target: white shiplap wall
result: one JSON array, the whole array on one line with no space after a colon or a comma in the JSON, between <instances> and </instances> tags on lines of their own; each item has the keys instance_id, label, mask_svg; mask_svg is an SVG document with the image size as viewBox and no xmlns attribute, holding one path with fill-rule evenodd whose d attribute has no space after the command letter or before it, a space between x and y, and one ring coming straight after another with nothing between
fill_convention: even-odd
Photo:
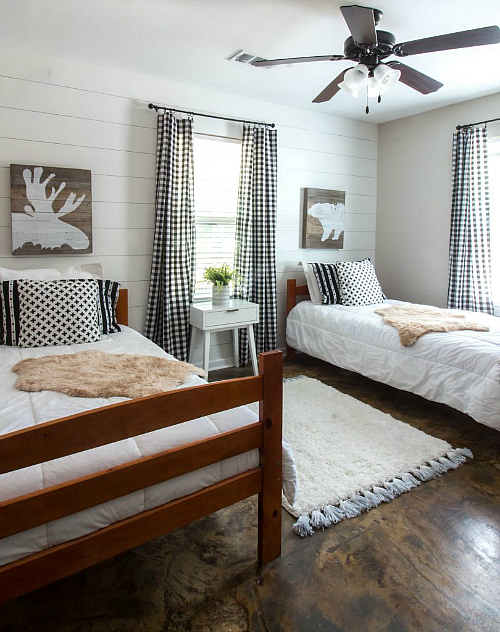
<instances>
[{"instance_id":1,"label":"white shiplap wall","mask_svg":"<svg viewBox=\"0 0 500 632\"><path fill-rule=\"evenodd\" d=\"M284 346L286 278L295 276L303 283L304 278L296 263L302 259L330 261L374 257L377 181L377 125L284 106L155 77L141 75L65 59L33 54L24 50L0 50L0 266L21 268L58 266L78 262L102 261L107 276L123 283L129 290L131 327L143 330L150 270L154 220L154 186L156 139L156 116L145 107L148 101L211 113L277 123L279 142L279 175L277 253L279 330L279 347ZM84 168L92 170L94 251L92 255L69 257L11 257L9 163L38 163L42 165ZM303 187L346 190L346 215L345 250L338 252L301 250ZM236 137L241 135L241 125L209 119L195 118L195 130L199 133ZM232 356L231 338L224 333L214 337L211 355L213 367L230 364Z\"/></svg>"}]
</instances>

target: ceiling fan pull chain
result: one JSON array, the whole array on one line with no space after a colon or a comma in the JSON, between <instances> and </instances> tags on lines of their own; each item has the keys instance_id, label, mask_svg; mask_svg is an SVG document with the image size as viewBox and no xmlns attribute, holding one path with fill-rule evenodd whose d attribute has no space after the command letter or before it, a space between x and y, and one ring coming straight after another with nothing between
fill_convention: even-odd
<instances>
[{"instance_id":1,"label":"ceiling fan pull chain","mask_svg":"<svg viewBox=\"0 0 500 632\"><path fill-rule=\"evenodd\" d=\"M370 109L369 111L368 98L368 87L367 85L366 96L366 108L365 110L366 114L369 114Z\"/></svg>"}]
</instances>

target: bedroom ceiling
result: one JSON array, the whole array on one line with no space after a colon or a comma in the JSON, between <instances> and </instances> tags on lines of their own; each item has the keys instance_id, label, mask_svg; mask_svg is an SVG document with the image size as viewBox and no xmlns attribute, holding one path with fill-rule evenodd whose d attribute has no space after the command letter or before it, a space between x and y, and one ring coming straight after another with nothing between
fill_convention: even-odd
<instances>
[{"instance_id":1,"label":"bedroom ceiling","mask_svg":"<svg viewBox=\"0 0 500 632\"><path fill-rule=\"evenodd\" d=\"M27 48L51 54L146 74L165 77L293 106L376 122L383 122L500 91L500 45L417 55L407 59L413 67L443 82L444 88L426 97L399 83L379 104L372 98L370 115L364 115L365 100L340 93L330 103L312 104L312 99L342 70L351 66L351 62L325 62L263 69L230 62L228 58L241 49L268 58L343 53L343 43L349 33L339 10L340 5L357 3L337 0L159 0L0 0L0 37L3 45ZM377 7L385 13L378 28L393 32L399 42L500 23L500 0L374 0L373 4L359 1L361 5Z\"/></svg>"}]
</instances>

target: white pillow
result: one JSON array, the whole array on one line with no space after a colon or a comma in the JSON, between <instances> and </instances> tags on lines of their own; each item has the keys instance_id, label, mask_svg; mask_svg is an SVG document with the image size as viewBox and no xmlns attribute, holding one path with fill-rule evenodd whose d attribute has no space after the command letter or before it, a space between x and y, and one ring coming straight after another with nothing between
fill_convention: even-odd
<instances>
[{"instance_id":1,"label":"white pillow","mask_svg":"<svg viewBox=\"0 0 500 632\"><path fill-rule=\"evenodd\" d=\"M75 279L92 278L103 279L103 271L101 263L92 263L79 266L69 266L61 268L46 268L21 270L4 268L0 267L0 281L23 280L32 280L47 281Z\"/></svg>"},{"instance_id":2,"label":"white pillow","mask_svg":"<svg viewBox=\"0 0 500 632\"><path fill-rule=\"evenodd\" d=\"M304 261L299 262L303 267L304 272L306 279L306 281L310 296L312 302L316 304L322 304L322 299L314 273L310 263Z\"/></svg>"},{"instance_id":3,"label":"white pillow","mask_svg":"<svg viewBox=\"0 0 500 632\"><path fill-rule=\"evenodd\" d=\"M75 268L86 275L91 275L88 277L86 276L78 278L85 278L104 279L104 275L102 263L99 262L95 263L82 264L81 266L76 266Z\"/></svg>"}]
</instances>

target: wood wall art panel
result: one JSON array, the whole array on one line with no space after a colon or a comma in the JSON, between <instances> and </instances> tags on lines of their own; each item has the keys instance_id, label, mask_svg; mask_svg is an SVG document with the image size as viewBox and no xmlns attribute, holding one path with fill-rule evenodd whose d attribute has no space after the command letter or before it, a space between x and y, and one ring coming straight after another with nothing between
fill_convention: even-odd
<instances>
[{"instance_id":1,"label":"wood wall art panel","mask_svg":"<svg viewBox=\"0 0 500 632\"><path fill-rule=\"evenodd\" d=\"M309 248L318 249L322 248L333 249L344 249L345 213L345 191L340 191L312 188L304 188L303 240L302 248Z\"/></svg>"},{"instance_id":2,"label":"wood wall art panel","mask_svg":"<svg viewBox=\"0 0 500 632\"><path fill-rule=\"evenodd\" d=\"M33 165L10 164L11 186L12 250L12 255L52 255L87 254L92 252L92 203L91 170Z\"/></svg>"}]
</instances>

